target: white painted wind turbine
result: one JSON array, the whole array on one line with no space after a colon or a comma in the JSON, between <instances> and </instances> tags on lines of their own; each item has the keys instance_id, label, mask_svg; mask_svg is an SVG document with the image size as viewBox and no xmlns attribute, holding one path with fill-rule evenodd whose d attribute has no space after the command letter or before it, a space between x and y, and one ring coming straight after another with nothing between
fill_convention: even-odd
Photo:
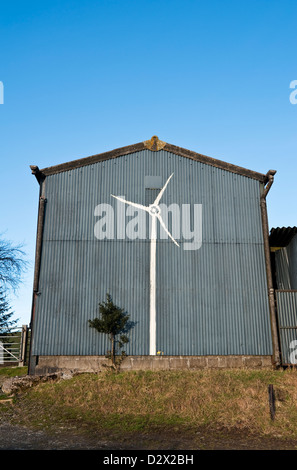
<instances>
[{"instance_id":1,"label":"white painted wind turbine","mask_svg":"<svg viewBox=\"0 0 297 470\"><path fill-rule=\"evenodd\" d=\"M157 219L158 219L162 227L167 234L179 248L179 245L168 230L161 216L161 210L159 203L170 180L174 173L172 173L161 190L153 203L147 206L125 200L125 199L117 196L111 195L113 197L124 203L145 211L152 217L150 244L150 340L149 355L156 355L156 252L157 230Z\"/></svg>"}]
</instances>

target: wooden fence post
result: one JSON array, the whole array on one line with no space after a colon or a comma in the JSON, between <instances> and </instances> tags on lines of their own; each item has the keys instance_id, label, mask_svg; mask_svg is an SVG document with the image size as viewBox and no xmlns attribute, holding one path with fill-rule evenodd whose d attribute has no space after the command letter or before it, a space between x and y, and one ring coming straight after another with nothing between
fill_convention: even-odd
<instances>
[{"instance_id":1,"label":"wooden fence post","mask_svg":"<svg viewBox=\"0 0 297 470\"><path fill-rule=\"evenodd\" d=\"M20 345L20 349L19 366L21 366L21 367L25 365L26 355L26 350L28 335L28 326L26 325L22 325L21 338Z\"/></svg>"}]
</instances>

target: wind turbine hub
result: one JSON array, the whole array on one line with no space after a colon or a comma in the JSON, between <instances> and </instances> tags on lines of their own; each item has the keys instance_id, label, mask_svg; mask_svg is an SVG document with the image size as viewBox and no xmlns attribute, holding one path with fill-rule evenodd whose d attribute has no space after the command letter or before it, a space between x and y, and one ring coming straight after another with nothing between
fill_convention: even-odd
<instances>
[{"instance_id":1,"label":"wind turbine hub","mask_svg":"<svg viewBox=\"0 0 297 470\"><path fill-rule=\"evenodd\" d=\"M159 206L155 205L151 205L149 206L149 210L152 216L153 215L159 215L161 214L161 210Z\"/></svg>"}]
</instances>

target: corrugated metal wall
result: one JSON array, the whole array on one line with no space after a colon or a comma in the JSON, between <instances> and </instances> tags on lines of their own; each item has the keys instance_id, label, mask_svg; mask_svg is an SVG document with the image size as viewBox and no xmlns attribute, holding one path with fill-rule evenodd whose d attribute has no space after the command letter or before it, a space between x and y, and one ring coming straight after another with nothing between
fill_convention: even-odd
<instances>
[{"instance_id":1,"label":"corrugated metal wall","mask_svg":"<svg viewBox=\"0 0 297 470\"><path fill-rule=\"evenodd\" d=\"M293 352L297 350L297 291L288 291L276 290L276 296L278 315L279 328L282 359L282 364L284 365L293 363L297 364L297 353ZM293 354L293 362L292 358L291 354Z\"/></svg>"},{"instance_id":2,"label":"corrugated metal wall","mask_svg":"<svg viewBox=\"0 0 297 470\"><path fill-rule=\"evenodd\" d=\"M296 234L289 245L275 252L276 273L276 277L277 285L279 289L297 289L297 237Z\"/></svg>"},{"instance_id":3,"label":"corrugated metal wall","mask_svg":"<svg viewBox=\"0 0 297 470\"><path fill-rule=\"evenodd\" d=\"M98 315L97 304L104 299L107 291L111 294L115 303L127 310L136 325L130 333L130 341L126 348L128 355L149 354L149 274L150 240L97 240L94 234L94 226L98 218L94 217L94 208L101 203L107 203L116 208L118 203L110 194L125 196L127 200L146 204L145 176L160 176L163 185L170 174L174 173L161 202L167 204L202 204L202 247L196 251L185 251L182 246L186 240L179 238L180 249L169 240L159 240L157 244L157 349L169 355L272 354L268 301L260 208L260 185L258 181L163 151L155 152L147 150L50 176L45 179L44 195L47 199L38 297L36 303L34 336L32 350L32 355L104 355L108 346L104 337L88 326L88 320Z\"/></svg>"}]
</instances>

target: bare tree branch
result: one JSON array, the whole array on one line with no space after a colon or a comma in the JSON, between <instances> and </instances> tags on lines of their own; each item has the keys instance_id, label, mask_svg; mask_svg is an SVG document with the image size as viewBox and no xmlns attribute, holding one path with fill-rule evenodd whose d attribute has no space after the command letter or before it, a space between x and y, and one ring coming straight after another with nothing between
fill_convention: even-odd
<instances>
[{"instance_id":1,"label":"bare tree branch","mask_svg":"<svg viewBox=\"0 0 297 470\"><path fill-rule=\"evenodd\" d=\"M15 292L21 282L21 278L22 274L26 271L27 267L27 262L24 258L25 254L23 250L23 245L18 245L14 246L10 241L3 239L0 234L0 286L7 288L11 288Z\"/></svg>"}]
</instances>

